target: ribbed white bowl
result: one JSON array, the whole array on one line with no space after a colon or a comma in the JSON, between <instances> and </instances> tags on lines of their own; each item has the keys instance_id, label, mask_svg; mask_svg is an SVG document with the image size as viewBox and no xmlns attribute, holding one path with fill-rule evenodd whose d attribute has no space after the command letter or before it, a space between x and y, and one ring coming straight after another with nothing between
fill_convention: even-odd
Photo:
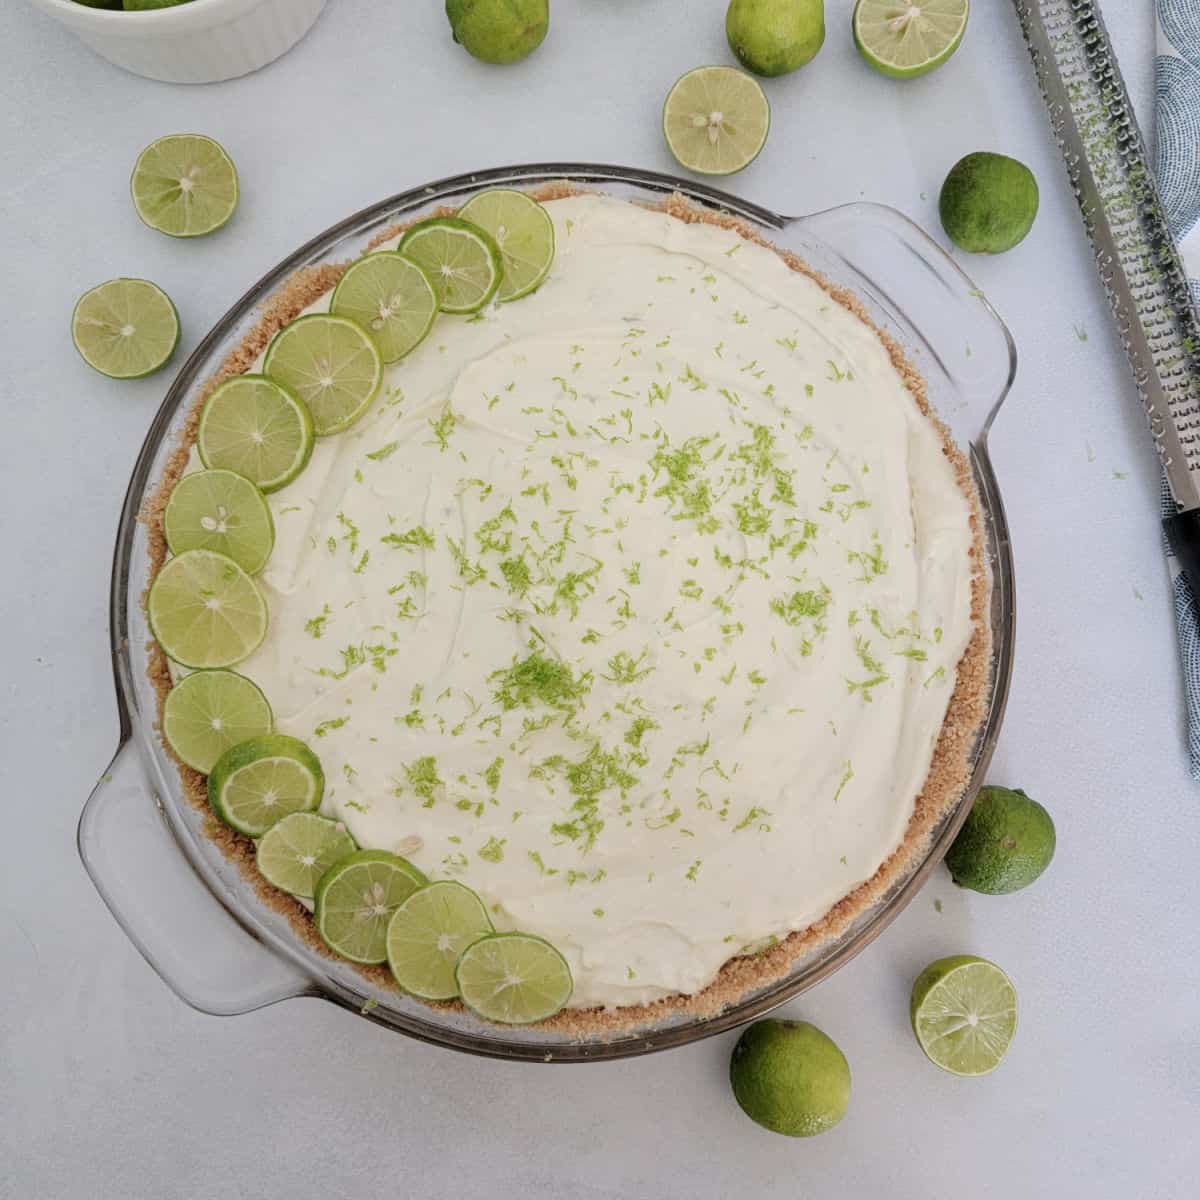
<instances>
[{"instance_id":1,"label":"ribbed white bowl","mask_svg":"<svg viewBox=\"0 0 1200 1200\"><path fill-rule=\"evenodd\" d=\"M309 31L324 7L327 0L198 0L159 10L128 12L93 8L66 0L31 0L37 7L53 16L101 56L135 74L167 82L202 83L230 79L257 70L285 53Z\"/></svg>"}]
</instances>

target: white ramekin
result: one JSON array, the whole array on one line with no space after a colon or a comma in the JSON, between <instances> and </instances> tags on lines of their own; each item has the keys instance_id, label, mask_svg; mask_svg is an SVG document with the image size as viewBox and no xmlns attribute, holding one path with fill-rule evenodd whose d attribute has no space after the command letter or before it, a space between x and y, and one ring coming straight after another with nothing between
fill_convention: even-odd
<instances>
[{"instance_id":1,"label":"white ramekin","mask_svg":"<svg viewBox=\"0 0 1200 1200\"><path fill-rule=\"evenodd\" d=\"M134 74L173 83L205 83L233 78L255 71L285 53L309 31L324 7L327 0L194 0L171 8L134 12L93 8L66 0L31 0L37 7L53 16L101 56Z\"/></svg>"}]
</instances>

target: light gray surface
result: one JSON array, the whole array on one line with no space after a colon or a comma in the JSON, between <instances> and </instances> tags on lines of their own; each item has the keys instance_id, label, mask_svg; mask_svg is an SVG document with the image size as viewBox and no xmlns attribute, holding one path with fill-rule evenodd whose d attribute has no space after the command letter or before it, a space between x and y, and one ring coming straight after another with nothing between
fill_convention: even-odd
<instances>
[{"instance_id":1,"label":"light gray surface","mask_svg":"<svg viewBox=\"0 0 1200 1200\"><path fill-rule=\"evenodd\" d=\"M242 290L298 243L360 206L421 181L480 166L562 157L671 169L657 124L661 98L676 75L702 61L726 61L720 0L556 0L551 38L529 62L508 70L483 68L450 43L438 1L333 0L313 35L287 58L250 79L198 90L138 81L93 58L52 22L11 1L0 8L0 251L7 301L0 329L0 503L7 556L0 592L3 835L0 839L0 1196L30 1198L342 1196L378 1190L429 1197L646 1197L1189 1196L1200 1168L1200 956L1195 879L1200 848L1200 789L1186 778L1176 649L1158 540L1155 465L1008 3L980 2L961 52L935 76L905 85L876 78L857 58L848 33L849 0L828 0L828 44L811 67L769 86L775 121L767 151L731 187L788 213L862 197L893 203L934 230L941 176L963 152L992 147L1024 158L1042 181L1042 212L1029 240L1009 256L965 264L1010 323L1022 354L1019 379L992 439L1018 557L1019 639L1013 694L993 776L1043 798L1059 824L1059 859L1033 891L1004 899L958 894L941 870L896 924L851 966L787 1008L835 1036L853 1065L854 1101L840 1128L810 1143L763 1133L739 1114L725 1080L732 1035L627 1064L540 1069L476 1060L420 1046L316 1001L295 1001L238 1019L200 1017L174 998L129 945L89 885L72 847L79 807L117 742L105 622L111 544L125 482L167 378L117 385L88 372L70 349L66 323L78 293L113 274L148 275L174 295L185 325L181 357ZM907 986L928 959L957 950L984 953L1007 967L1021 992L1021 1027L1007 1063L989 1080L957 1081L925 1063L907 1028ZM164 132L195 129L220 138L242 168L243 204L233 226L211 240L180 245L139 226L124 181L139 148ZM1152 7L1137 0L1107 0L1109 23L1144 123L1151 101Z\"/></svg>"}]
</instances>

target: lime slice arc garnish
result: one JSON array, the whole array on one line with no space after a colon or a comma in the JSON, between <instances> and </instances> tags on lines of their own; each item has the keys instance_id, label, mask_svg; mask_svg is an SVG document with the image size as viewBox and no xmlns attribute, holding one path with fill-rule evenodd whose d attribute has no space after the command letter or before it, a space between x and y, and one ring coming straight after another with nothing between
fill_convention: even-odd
<instances>
[{"instance_id":1,"label":"lime slice arc garnish","mask_svg":"<svg viewBox=\"0 0 1200 1200\"><path fill-rule=\"evenodd\" d=\"M250 739L232 747L217 760L208 776L208 798L213 811L226 825L250 837L261 837L281 818L295 812L312 812L319 807L324 791L324 775L318 758L301 740L286 735L271 733Z\"/></svg>"},{"instance_id":2,"label":"lime slice arc garnish","mask_svg":"<svg viewBox=\"0 0 1200 1200\"><path fill-rule=\"evenodd\" d=\"M203 470L184 475L174 487L163 515L163 527L168 546L174 555L193 549L209 549L229 556L250 575L257 574L266 564L274 545L274 527L270 509L261 491L242 475L226 470Z\"/></svg>"},{"instance_id":3,"label":"lime slice arc garnish","mask_svg":"<svg viewBox=\"0 0 1200 1200\"><path fill-rule=\"evenodd\" d=\"M500 250L503 266L503 277L496 296L501 303L521 298L535 290L549 273L555 254L555 239L553 222L545 208L523 192L510 189L493 189L474 196L460 211L460 217L490 234Z\"/></svg>"},{"instance_id":4,"label":"lime slice arc garnish","mask_svg":"<svg viewBox=\"0 0 1200 1200\"><path fill-rule=\"evenodd\" d=\"M503 262L499 249L491 236L473 224L457 217L436 217L420 222L405 233L399 245L400 252L423 269L437 292L441 311L456 314L468 314L480 310L496 295L503 276Z\"/></svg>"},{"instance_id":5,"label":"lime slice arc garnish","mask_svg":"<svg viewBox=\"0 0 1200 1200\"><path fill-rule=\"evenodd\" d=\"M276 382L259 375L238 375L224 381L211 393L202 411L196 441L199 456L206 468L228 470L244 477L265 493L276 491L295 479L309 462L314 446L313 420L305 404Z\"/></svg>"},{"instance_id":6,"label":"lime slice arc garnish","mask_svg":"<svg viewBox=\"0 0 1200 1200\"><path fill-rule=\"evenodd\" d=\"M443 880L429 884L415 892L397 908L390 921L387 933L387 961L397 983L408 992L424 999L437 1000L452 999L458 995L456 969L460 955L465 948L494 930L483 903L475 893L457 881Z\"/></svg>"},{"instance_id":7,"label":"lime slice arc garnish","mask_svg":"<svg viewBox=\"0 0 1200 1200\"><path fill-rule=\"evenodd\" d=\"M195 237L211 233L226 224L236 209L239 197L238 175L233 162L220 144L205 135L177 134L160 138L145 148L138 157L130 181L131 193L135 209L143 222L154 229L174 237Z\"/></svg>"},{"instance_id":8,"label":"lime slice arc garnish","mask_svg":"<svg viewBox=\"0 0 1200 1200\"><path fill-rule=\"evenodd\" d=\"M305 898L311 898L322 875L336 863L354 853L358 847L342 823L308 812L294 812L280 819L263 836L256 848L256 863L260 874L273 885L290 894Z\"/></svg>"},{"instance_id":9,"label":"lime slice arc garnish","mask_svg":"<svg viewBox=\"0 0 1200 1200\"><path fill-rule=\"evenodd\" d=\"M569 966L561 954L543 939L525 933L501 933L485 936L468 947L459 959L456 975L460 995L467 1006L485 1019L508 1024L526 1024L546 1019L562 1009L571 998L573 983Z\"/></svg>"},{"instance_id":10,"label":"lime slice arc garnish","mask_svg":"<svg viewBox=\"0 0 1200 1200\"><path fill-rule=\"evenodd\" d=\"M932 962L914 981L910 1008L911 1022L919 1044L929 1059L944 1070L957 1075L972 1076L989 1073L1000 1064L1015 1032L1017 1021L1017 999L1014 986L1006 974L993 963L973 955L955 955Z\"/></svg>"},{"instance_id":11,"label":"lime slice arc garnish","mask_svg":"<svg viewBox=\"0 0 1200 1200\"><path fill-rule=\"evenodd\" d=\"M273 718L270 706L261 690L248 678L229 670L200 670L184 676L167 695L163 709L162 728L165 738L181 761L201 774L208 774L221 756L232 746L272 731Z\"/></svg>"},{"instance_id":12,"label":"lime slice arc garnish","mask_svg":"<svg viewBox=\"0 0 1200 1200\"><path fill-rule=\"evenodd\" d=\"M852 29L855 43L864 59L878 71L893 78L914 78L930 71L948 60L958 47L965 33L969 16L969 0L916 0L902 5L894 0L857 0L852 19Z\"/></svg>"},{"instance_id":13,"label":"lime slice arc garnish","mask_svg":"<svg viewBox=\"0 0 1200 1200\"><path fill-rule=\"evenodd\" d=\"M348 267L333 292L330 309L333 314L349 318L367 330L375 340L385 363L398 361L412 351L428 334L438 311L438 296L424 270L397 252L383 251L363 256Z\"/></svg>"},{"instance_id":14,"label":"lime slice arc garnish","mask_svg":"<svg viewBox=\"0 0 1200 1200\"><path fill-rule=\"evenodd\" d=\"M268 629L268 606L253 579L234 560L210 550L195 549L169 559L159 571L149 591L146 605L151 631L166 655L178 664L193 669L226 668L248 657L261 643Z\"/></svg>"},{"instance_id":15,"label":"lime slice arc garnish","mask_svg":"<svg viewBox=\"0 0 1200 1200\"><path fill-rule=\"evenodd\" d=\"M303 401L311 412L316 435L327 436L340 432L354 423L368 408L380 390L383 377L383 357L373 339L361 325L349 318L315 312L299 318L280 330L269 345L263 365L264 373Z\"/></svg>"},{"instance_id":16,"label":"lime slice arc garnish","mask_svg":"<svg viewBox=\"0 0 1200 1200\"><path fill-rule=\"evenodd\" d=\"M758 155L766 141L770 126L770 108L762 88L750 75L731 67L705 66L688 71L673 85L664 103L663 128L667 143L678 162L687 169L703 174L728 175L743 169Z\"/></svg>"},{"instance_id":17,"label":"lime slice arc garnish","mask_svg":"<svg viewBox=\"0 0 1200 1200\"><path fill-rule=\"evenodd\" d=\"M178 345L180 330L178 314L169 297L156 285L143 279L119 278L103 283L84 294L76 304L72 317L72 336L75 347L88 365L102 374L115 379L141 378L154 373L169 361Z\"/></svg>"},{"instance_id":18,"label":"lime slice arc garnish","mask_svg":"<svg viewBox=\"0 0 1200 1200\"><path fill-rule=\"evenodd\" d=\"M386 959L388 925L394 912L410 895L427 882L426 877L407 860L384 851L360 850L336 863L321 878L316 887L314 917L318 932L329 947L348 960L360 963L383 963Z\"/></svg>"}]
</instances>

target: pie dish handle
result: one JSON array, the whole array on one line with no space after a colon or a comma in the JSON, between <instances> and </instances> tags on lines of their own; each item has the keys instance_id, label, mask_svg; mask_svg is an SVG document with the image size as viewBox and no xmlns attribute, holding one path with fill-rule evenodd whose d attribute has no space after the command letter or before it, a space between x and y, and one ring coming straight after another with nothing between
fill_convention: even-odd
<instances>
[{"instance_id":1,"label":"pie dish handle","mask_svg":"<svg viewBox=\"0 0 1200 1200\"><path fill-rule=\"evenodd\" d=\"M81 860L97 891L127 936L157 974L179 998L196 1010L218 1016L243 1014L312 991L312 981L261 944L234 921L193 870L181 870L181 852L146 777L137 748L126 740L86 801L78 827L77 843Z\"/></svg>"}]
</instances>

